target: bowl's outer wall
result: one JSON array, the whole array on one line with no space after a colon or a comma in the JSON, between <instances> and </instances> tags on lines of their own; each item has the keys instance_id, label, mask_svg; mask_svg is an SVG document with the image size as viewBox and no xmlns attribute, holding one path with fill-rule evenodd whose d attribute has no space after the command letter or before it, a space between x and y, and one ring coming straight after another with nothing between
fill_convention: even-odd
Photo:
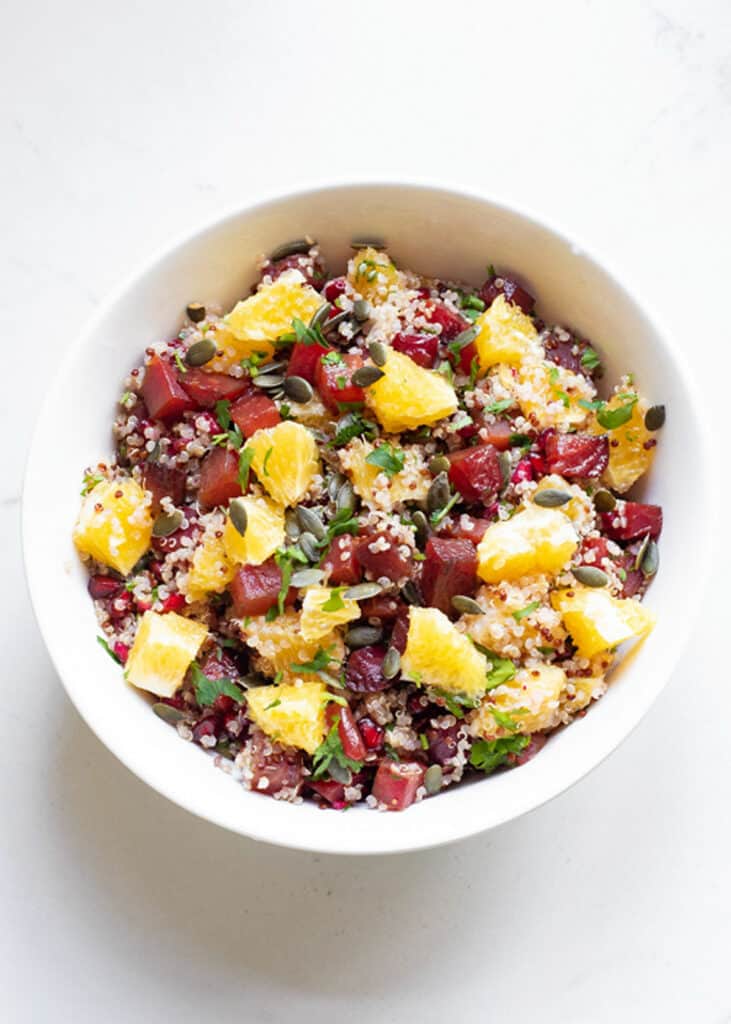
<instances>
[{"instance_id":1,"label":"bowl's outer wall","mask_svg":"<svg viewBox=\"0 0 731 1024\"><path fill-rule=\"evenodd\" d=\"M290 196L234 215L173 248L107 304L62 365L47 397L29 457L24 498L24 545L31 596L45 641L72 700L97 735L131 770L172 800L201 816L253 837L295 847L342 853L388 852L436 845L489 828L539 805L571 785L607 755L636 724L664 684L685 640L689 610L697 599L710 531L693 496L702 492L705 471L701 428L684 373L644 313L608 273L554 232L521 215L480 198L434 189L404 186L352 186ZM144 696L122 683L119 670L94 641L97 629L82 570L69 536L78 510L82 470L110 453L110 426L124 377L148 344L177 332L183 307L190 299L227 306L246 294L256 277L255 258L281 241L310 233L320 241L329 265L338 271L350 254L348 239L368 232L386 237L397 264L429 274L481 283L487 263L518 272L534 292L543 318L577 328L602 354L610 383L622 372L633 370L643 394L668 406L668 420L646 494L665 508L661 571L646 600L660 619L653 635L620 672L606 697L585 718L553 737L540 756L518 770L492 778L488 783L459 787L396 816L358 810L345 815L321 813L312 803L294 807L247 793L146 709ZM697 538L691 574L683 540ZM49 496L55 513L48 517Z\"/></svg>"}]
</instances>

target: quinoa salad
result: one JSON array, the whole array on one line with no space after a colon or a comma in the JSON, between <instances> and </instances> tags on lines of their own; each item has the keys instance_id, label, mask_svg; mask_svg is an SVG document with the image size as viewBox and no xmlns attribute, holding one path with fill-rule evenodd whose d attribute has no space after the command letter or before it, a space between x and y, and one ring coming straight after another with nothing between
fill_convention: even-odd
<instances>
[{"instance_id":1,"label":"quinoa salad","mask_svg":"<svg viewBox=\"0 0 731 1024\"><path fill-rule=\"evenodd\" d=\"M355 240L347 265L329 270L313 238L285 244L259 262L256 287L229 310L191 301L178 334L150 345L124 382L113 427L114 456L86 470L74 540L87 572L103 648L124 668L119 683L144 691L155 715L248 790L281 800L343 810L358 802L379 810L400 810L456 784L522 765L604 694L620 645L647 637L655 620L641 600L657 569L662 509L631 497L631 489L650 467L666 410L643 396L631 373L614 382L604 382L601 355L579 331L542 322L527 282L489 266L480 285L424 277L398 263L381 239Z\"/></svg>"}]
</instances>

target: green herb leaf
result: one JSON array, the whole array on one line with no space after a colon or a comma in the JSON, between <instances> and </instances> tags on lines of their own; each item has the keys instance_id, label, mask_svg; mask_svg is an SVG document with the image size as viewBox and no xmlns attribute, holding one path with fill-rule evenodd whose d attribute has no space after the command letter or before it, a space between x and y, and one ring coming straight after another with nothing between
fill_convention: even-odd
<instances>
[{"instance_id":1,"label":"green herb leaf","mask_svg":"<svg viewBox=\"0 0 731 1024\"><path fill-rule=\"evenodd\" d=\"M486 413L497 414L503 412L515 404L512 398L500 400L485 407L484 410Z\"/></svg>"},{"instance_id":2,"label":"green herb leaf","mask_svg":"<svg viewBox=\"0 0 731 1024\"><path fill-rule=\"evenodd\" d=\"M638 395L621 396L628 399L625 404L614 409L605 408L597 413L597 420L606 430L614 430L628 422L631 418L633 409L638 400Z\"/></svg>"},{"instance_id":3,"label":"green herb leaf","mask_svg":"<svg viewBox=\"0 0 731 1024\"><path fill-rule=\"evenodd\" d=\"M83 485L80 492L81 496L85 496L89 493L100 483L106 478L99 474L86 473L83 478Z\"/></svg>"},{"instance_id":4,"label":"green herb leaf","mask_svg":"<svg viewBox=\"0 0 731 1024\"><path fill-rule=\"evenodd\" d=\"M474 388L476 384L480 368L479 359L476 355L471 361L470 366L470 387Z\"/></svg>"},{"instance_id":5,"label":"green herb leaf","mask_svg":"<svg viewBox=\"0 0 731 1024\"><path fill-rule=\"evenodd\" d=\"M366 463L376 466L383 470L389 479L396 475L404 469L405 453L402 449L399 449L386 442L373 450L366 458Z\"/></svg>"},{"instance_id":6,"label":"green herb leaf","mask_svg":"<svg viewBox=\"0 0 731 1024\"><path fill-rule=\"evenodd\" d=\"M348 587L340 587L331 589L329 598L321 606L321 610L327 612L333 612L338 611L345 607L342 596L342 592Z\"/></svg>"},{"instance_id":7,"label":"green herb leaf","mask_svg":"<svg viewBox=\"0 0 731 1024\"><path fill-rule=\"evenodd\" d=\"M243 492L247 490L249 482L250 470L255 453L253 448L241 447L239 454L238 481L242 491Z\"/></svg>"},{"instance_id":8,"label":"green herb leaf","mask_svg":"<svg viewBox=\"0 0 731 1024\"><path fill-rule=\"evenodd\" d=\"M180 373L185 374L188 372L188 368L185 365L182 359L179 351L174 352L174 360L178 369Z\"/></svg>"},{"instance_id":9,"label":"green herb leaf","mask_svg":"<svg viewBox=\"0 0 731 1024\"><path fill-rule=\"evenodd\" d=\"M122 663L119 657L115 654L113 650L109 645L108 641L102 636L97 636L97 641L100 645L107 653L117 664L121 665Z\"/></svg>"},{"instance_id":10,"label":"green herb leaf","mask_svg":"<svg viewBox=\"0 0 731 1024\"><path fill-rule=\"evenodd\" d=\"M339 724L337 720L330 729L325 739L315 751L313 755L313 779L317 780L323 777L334 760L343 768L355 773L360 772L363 763L349 758L345 755L339 735Z\"/></svg>"},{"instance_id":11,"label":"green herb leaf","mask_svg":"<svg viewBox=\"0 0 731 1024\"><path fill-rule=\"evenodd\" d=\"M202 707L212 705L218 696L223 695L229 696L239 704L245 703L245 698L241 688L228 678L212 679L205 675L195 661L190 666L191 681L194 688L197 703Z\"/></svg>"},{"instance_id":12,"label":"green herb leaf","mask_svg":"<svg viewBox=\"0 0 731 1024\"><path fill-rule=\"evenodd\" d=\"M606 403L600 399L594 401L590 401L585 399L578 399L578 405L585 410L594 412L603 409Z\"/></svg>"},{"instance_id":13,"label":"green herb leaf","mask_svg":"<svg viewBox=\"0 0 731 1024\"><path fill-rule=\"evenodd\" d=\"M340 352L333 350L322 357L322 364L338 366L345 365L344 360Z\"/></svg>"},{"instance_id":14,"label":"green herb leaf","mask_svg":"<svg viewBox=\"0 0 731 1024\"><path fill-rule=\"evenodd\" d=\"M343 534L348 533L355 535L358 531L359 525L357 517L351 513L346 509L342 509L336 513L327 525L327 534L325 539L319 543L321 547L325 547L336 537Z\"/></svg>"},{"instance_id":15,"label":"green herb leaf","mask_svg":"<svg viewBox=\"0 0 731 1024\"><path fill-rule=\"evenodd\" d=\"M435 526L444 519L454 506L460 500L460 494L458 492L452 495L446 505L441 509L437 510L430 515L430 523Z\"/></svg>"},{"instance_id":16,"label":"green herb leaf","mask_svg":"<svg viewBox=\"0 0 731 1024\"><path fill-rule=\"evenodd\" d=\"M436 702L444 705L450 713L459 719L463 718L465 709L470 710L474 709L478 704L477 700L458 694L453 693L437 687L430 687L429 692Z\"/></svg>"},{"instance_id":17,"label":"green herb leaf","mask_svg":"<svg viewBox=\"0 0 731 1024\"><path fill-rule=\"evenodd\" d=\"M474 645L487 659L491 666L486 675L486 690L490 690L508 681L514 677L516 672L516 665L512 660L501 657L494 652L473 641Z\"/></svg>"},{"instance_id":18,"label":"green herb leaf","mask_svg":"<svg viewBox=\"0 0 731 1024\"><path fill-rule=\"evenodd\" d=\"M273 447L269 447L264 457L262 465L262 472L264 476L269 476L267 465L270 457L273 451Z\"/></svg>"},{"instance_id":19,"label":"green herb leaf","mask_svg":"<svg viewBox=\"0 0 731 1024\"><path fill-rule=\"evenodd\" d=\"M264 707L264 712L275 708L281 704L281 699L277 698L269 704Z\"/></svg>"},{"instance_id":20,"label":"green herb leaf","mask_svg":"<svg viewBox=\"0 0 731 1024\"><path fill-rule=\"evenodd\" d=\"M330 443L330 447L341 447L347 444L355 437L363 437L369 440L373 439L377 436L378 430L377 426L371 421L363 418L356 413L353 413L348 423L338 429L334 437Z\"/></svg>"},{"instance_id":21,"label":"green herb leaf","mask_svg":"<svg viewBox=\"0 0 731 1024\"><path fill-rule=\"evenodd\" d=\"M540 607L541 603L540 601L535 601L521 609L513 612L512 615L516 622L520 622L525 617L529 615Z\"/></svg>"},{"instance_id":22,"label":"green herb leaf","mask_svg":"<svg viewBox=\"0 0 731 1024\"><path fill-rule=\"evenodd\" d=\"M327 649L319 648L312 660L302 663L292 663L290 667L292 671L296 671L308 673L319 673L327 669L328 665L338 659L331 656L329 652L333 650L335 645L330 645Z\"/></svg>"},{"instance_id":23,"label":"green herb leaf","mask_svg":"<svg viewBox=\"0 0 731 1024\"><path fill-rule=\"evenodd\" d=\"M516 732L518 728L518 725L510 714L499 710L496 706L489 706L488 709L496 723L501 727L511 732Z\"/></svg>"},{"instance_id":24,"label":"green herb leaf","mask_svg":"<svg viewBox=\"0 0 731 1024\"><path fill-rule=\"evenodd\" d=\"M580 361L582 366L584 366L587 370L592 371L599 367L601 363L599 356L590 346L583 353Z\"/></svg>"},{"instance_id":25,"label":"green herb leaf","mask_svg":"<svg viewBox=\"0 0 731 1024\"><path fill-rule=\"evenodd\" d=\"M529 736L517 735L489 741L480 740L474 741L470 754L470 764L475 768L489 774L499 767L508 762L510 755L515 755L521 752L530 743Z\"/></svg>"},{"instance_id":26,"label":"green herb leaf","mask_svg":"<svg viewBox=\"0 0 731 1024\"><path fill-rule=\"evenodd\" d=\"M230 400L220 400L215 403L215 415L223 431L227 432L231 425L232 421L230 413Z\"/></svg>"}]
</instances>

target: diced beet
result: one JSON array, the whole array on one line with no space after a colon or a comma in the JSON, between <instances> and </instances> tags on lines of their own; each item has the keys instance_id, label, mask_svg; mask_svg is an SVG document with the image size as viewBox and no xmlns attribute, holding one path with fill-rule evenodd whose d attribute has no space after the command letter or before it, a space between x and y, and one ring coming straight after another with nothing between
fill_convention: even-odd
<instances>
[{"instance_id":1,"label":"diced beet","mask_svg":"<svg viewBox=\"0 0 731 1024\"><path fill-rule=\"evenodd\" d=\"M382 665L387 649L381 645L369 645L352 651L348 658L345 669L345 679L347 687L357 693L364 693L377 692L388 688L392 683L383 676Z\"/></svg>"},{"instance_id":2,"label":"diced beet","mask_svg":"<svg viewBox=\"0 0 731 1024\"><path fill-rule=\"evenodd\" d=\"M394 625L390 641L390 646L394 647L401 655L406 650L409 627L409 617L408 612L405 612L399 616Z\"/></svg>"},{"instance_id":3,"label":"diced beet","mask_svg":"<svg viewBox=\"0 0 731 1024\"><path fill-rule=\"evenodd\" d=\"M154 462L144 461L142 468L142 481L144 489L152 493L152 510L155 515L159 512L162 499L169 496L174 505L181 505L185 497L185 488L186 476L184 470Z\"/></svg>"},{"instance_id":4,"label":"diced beet","mask_svg":"<svg viewBox=\"0 0 731 1024\"><path fill-rule=\"evenodd\" d=\"M442 329L440 334L440 338L447 341L451 340L470 326L466 320L443 303L435 300L427 300L423 305L422 311L425 318L431 323L440 325Z\"/></svg>"},{"instance_id":5,"label":"diced beet","mask_svg":"<svg viewBox=\"0 0 731 1024\"><path fill-rule=\"evenodd\" d=\"M95 600L99 600L114 597L120 593L123 587L123 582L118 578L110 576L98 574L90 577L88 581L87 588L89 595Z\"/></svg>"},{"instance_id":6,"label":"diced beet","mask_svg":"<svg viewBox=\"0 0 731 1024\"><path fill-rule=\"evenodd\" d=\"M345 293L347 285L346 278L342 276L329 280L325 285L323 289L323 293L326 300L332 304L336 303L337 299Z\"/></svg>"},{"instance_id":7,"label":"diced beet","mask_svg":"<svg viewBox=\"0 0 731 1024\"><path fill-rule=\"evenodd\" d=\"M277 406L271 398L264 394L257 392L252 394L242 396L230 407L230 414L233 421L240 429L245 438L249 439L258 429L265 429L275 426L282 420Z\"/></svg>"},{"instance_id":8,"label":"diced beet","mask_svg":"<svg viewBox=\"0 0 731 1024\"><path fill-rule=\"evenodd\" d=\"M467 540L430 537L426 546L421 579L421 591L427 606L435 607L445 613L452 612L451 599L457 595L471 595L476 587L477 558L475 545Z\"/></svg>"},{"instance_id":9,"label":"diced beet","mask_svg":"<svg viewBox=\"0 0 731 1024\"><path fill-rule=\"evenodd\" d=\"M303 761L301 751L290 748L285 749L272 746L271 741L258 730L253 730L249 750L249 763L253 774L249 784L253 791L272 796L284 789L292 790L293 795L299 793L303 780ZM266 784L262 785L263 779L267 779Z\"/></svg>"},{"instance_id":10,"label":"diced beet","mask_svg":"<svg viewBox=\"0 0 731 1024\"><path fill-rule=\"evenodd\" d=\"M449 455L450 467L448 474L451 483L467 502L481 502L486 505L493 501L502 487L502 476L496 448L490 444L485 444L454 452Z\"/></svg>"},{"instance_id":11,"label":"diced beet","mask_svg":"<svg viewBox=\"0 0 731 1024\"><path fill-rule=\"evenodd\" d=\"M489 518L477 518L463 512L453 520L444 520L439 528L441 536L469 541L476 545L480 542L491 522Z\"/></svg>"},{"instance_id":12,"label":"diced beet","mask_svg":"<svg viewBox=\"0 0 731 1024\"><path fill-rule=\"evenodd\" d=\"M322 563L321 567L326 574L329 585L334 586L352 585L359 582L362 577L362 570L356 556L356 540L351 534L344 534L334 538Z\"/></svg>"},{"instance_id":13,"label":"diced beet","mask_svg":"<svg viewBox=\"0 0 731 1024\"><path fill-rule=\"evenodd\" d=\"M517 753L512 753L508 754L507 761L509 765L518 766L526 763L531 759L545 746L547 739L546 733L531 733L529 744Z\"/></svg>"},{"instance_id":14,"label":"diced beet","mask_svg":"<svg viewBox=\"0 0 731 1024\"><path fill-rule=\"evenodd\" d=\"M383 758L380 763L374 781L372 793L379 803L383 805L389 810L398 811L403 810L413 803L418 789L423 783L425 772L425 766L417 762L411 762L405 761L397 762L387 758Z\"/></svg>"},{"instance_id":15,"label":"diced beet","mask_svg":"<svg viewBox=\"0 0 731 1024\"><path fill-rule=\"evenodd\" d=\"M554 328L544 339L544 347L547 359L575 373L590 377L591 373L581 362L582 356L589 347L588 342L579 340L571 335L566 336L567 332Z\"/></svg>"},{"instance_id":16,"label":"diced beet","mask_svg":"<svg viewBox=\"0 0 731 1024\"><path fill-rule=\"evenodd\" d=\"M184 595L178 592L171 594L162 602L162 609L163 613L174 612L179 612L186 606L186 600Z\"/></svg>"},{"instance_id":17,"label":"diced beet","mask_svg":"<svg viewBox=\"0 0 731 1024\"><path fill-rule=\"evenodd\" d=\"M328 356L321 358L316 368L316 384L324 404L333 411L337 411L339 404L344 403L350 404L364 402L364 389L351 383L352 374L363 365L363 358L358 354L345 354L335 353L338 357L336 362L328 361Z\"/></svg>"},{"instance_id":18,"label":"diced beet","mask_svg":"<svg viewBox=\"0 0 731 1024\"><path fill-rule=\"evenodd\" d=\"M512 425L506 420L498 420L488 423L481 416L477 416L474 421L457 431L458 435L466 440L479 433L481 443L491 444L499 451L507 450L510 446L510 438L514 431Z\"/></svg>"},{"instance_id":19,"label":"diced beet","mask_svg":"<svg viewBox=\"0 0 731 1024\"><path fill-rule=\"evenodd\" d=\"M218 401L225 400L231 401L253 390L249 377L236 378L224 373L208 372L199 368L189 368L186 372L178 374L178 379L184 390L195 403L198 408L204 409L213 408Z\"/></svg>"},{"instance_id":20,"label":"diced beet","mask_svg":"<svg viewBox=\"0 0 731 1024\"><path fill-rule=\"evenodd\" d=\"M545 457L549 472L558 474L568 479L579 478L592 478L601 476L609 462L609 446L607 434L594 435L583 433L561 433L552 431L545 438Z\"/></svg>"},{"instance_id":21,"label":"diced beet","mask_svg":"<svg viewBox=\"0 0 731 1024\"><path fill-rule=\"evenodd\" d=\"M376 750L381 748L384 740L385 730L374 722L370 717L364 716L358 720L358 726L365 745L368 750Z\"/></svg>"},{"instance_id":22,"label":"diced beet","mask_svg":"<svg viewBox=\"0 0 731 1024\"><path fill-rule=\"evenodd\" d=\"M179 383L173 366L158 355L153 355L145 370L145 375L140 391L149 415L154 419L170 420L180 417L184 412L193 408L195 404Z\"/></svg>"},{"instance_id":23,"label":"diced beet","mask_svg":"<svg viewBox=\"0 0 731 1024\"><path fill-rule=\"evenodd\" d=\"M356 546L356 557L363 570L370 573L373 579L385 577L395 582L410 577L412 572L413 564L409 557L404 555L400 552L398 543L388 531L380 531L368 535L358 540Z\"/></svg>"},{"instance_id":24,"label":"diced beet","mask_svg":"<svg viewBox=\"0 0 731 1024\"><path fill-rule=\"evenodd\" d=\"M459 359L458 364L460 372L466 375L471 375L473 360L479 358L476 345L473 341L468 344L463 346L459 350ZM454 361L450 352L450 358Z\"/></svg>"},{"instance_id":25,"label":"diced beet","mask_svg":"<svg viewBox=\"0 0 731 1024\"><path fill-rule=\"evenodd\" d=\"M394 337L391 344L395 350L407 355L419 366L430 369L434 366L437 356L439 340L435 334L414 334L399 332Z\"/></svg>"},{"instance_id":26,"label":"diced beet","mask_svg":"<svg viewBox=\"0 0 731 1024\"><path fill-rule=\"evenodd\" d=\"M578 564L591 565L601 568L603 560L610 557L608 547L608 543L606 539L602 537L590 537L583 540L578 553Z\"/></svg>"},{"instance_id":27,"label":"diced beet","mask_svg":"<svg viewBox=\"0 0 731 1024\"><path fill-rule=\"evenodd\" d=\"M329 350L323 346L314 344L309 345L302 342L298 342L293 345L287 369L287 376L300 376L311 384L315 384L318 363L321 357L327 354Z\"/></svg>"},{"instance_id":28,"label":"diced beet","mask_svg":"<svg viewBox=\"0 0 731 1024\"><path fill-rule=\"evenodd\" d=\"M198 499L202 509L207 511L219 505L226 505L231 498L240 496L242 492L238 477L239 471L239 455L234 451L224 447L215 447L208 452L201 464L200 481Z\"/></svg>"},{"instance_id":29,"label":"diced beet","mask_svg":"<svg viewBox=\"0 0 731 1024\"><path fill-rule=\"evenodd\" d=\"M660 506L630 501L619 501L614 511L601 514L602 528L609 537L617 541L630 541L648 534L653 538L658 538L662 528L662 510Z\"/></svg>"},{"instance_id":30,"label":"diced beet","mask_svg":"<svg viewBox=\"0 0 731 1024\"><path fill-rule=\"evenodd\" d=\"M332 704L327 704L326 713L326 718L329 728L337 721L338 725L338 734L344 754L347 758L356 761L364 761L366 754L366 748L355 719L349 706Z\"/></svg>"},{"instance_id":31,"label":"diced beet","mask_svg":"<svg viewBox=\"0 0 731 1024\"><path fill-rule=\"evenodd\" d=\"M262 276L268 276L273 281L287 271L294 269L299 271L303 276L307 284L319 290L325 278L325 267L323 259L319 254L313 258L307 253L291 255L267 264L262 269Z\"/></svg>"},{"instance_id":32,"label":"diced beet","mask_svg":"<svg viewBox=\"0 0 731 1024\"><path fill-rule=\"evenodd\" d=\"M457 721L453 724L445 727L428 727L425 732L428 743L428 753L429 761L444 765L453 759L457 751L460 725Z\"/></svg>"},{"instance_id":33,"label":"diced beet","mask_svg":"<svg viewBox=\"0 0 731 1024\"><path fill-rule=\"evenodd\" d=\"M307 787L329 803L332 807L341 808L346 805L345 794L345 788L343 784L331 779L323 779L315 781L308 779L306 783Z\"/></svg>"},{"instance_id":34,"label":"diced beet","mask_svg":"<svg viewBox=\"0 0 731 1024\"><path fill-rule=\"evenodd\" d=\"M276 603L282 584L282 574L274 559L270 559L259 565L245 565L238 568L230 585L229 589L232 597L234 614L238 617L263 615ZM286 604L291 604L296 596L296 589L290 588L286 600Z\"/></svg>"},{"instance_id":35,"label":"diced beet","mask_svg":"<svg viewBox=\"0 0 731 1024\"><path fill-rule=\"evenodd\" d=\"M366 619L376 618L386 621L390 621L396 618L405 611L407 607L404 602L392 595L386 594L381 594L360 602L360 606L362 617Z\"/></svg>"},{"instance_id":36,"label":"diced beet","mask_svg":"<svg viewBox=\"0 0 731 1024\"><path fill-rule=\"evenodd\" d=\"M525 313L529 313L533 310L535 303L534 297L513 278L500 275L491 275L485 282L480 291L480 296L488 308L497 297L502 294L510 302L520 307Z\"/></svg>"}]
</instances>

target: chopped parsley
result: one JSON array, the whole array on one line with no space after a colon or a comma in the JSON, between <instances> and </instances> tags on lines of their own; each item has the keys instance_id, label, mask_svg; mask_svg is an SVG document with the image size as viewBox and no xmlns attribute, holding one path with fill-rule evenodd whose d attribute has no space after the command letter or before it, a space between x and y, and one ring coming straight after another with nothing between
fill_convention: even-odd
<instances>
[{"instance_id":1,"label":"chopped parsley","mask_svg":"<svg viewBox=\"0 0 731 1024\"><path fill-rule=\"evenodd\" d=\"M384 471L389 479L396 475L404 469L405 453L402 449L399 449L386 442L373 450L366 458L366 463L378 467Z\"/></svg>"},{"instance_id":2,"label":"chopped parsley","mask_svg":"<svg viewBox=\"0 0 731 1024\"><path fill-rule=\"evenodd\" d=\"M585 399L579 399L578 404L580 407L588 411L595 412L604 408L606 403L600 399L594 401L590 401Z\"/></svg>"},{"instance_id":3,"label":"chopped parsley","mask_svg":"<svg viewBox=\"0 0 731 1024\"><path fill-rule=\"evenodd\" d=\"M478 740L474 742L470 753L470 764L475 768L488 774L508 762L510 755L515 755L523 751L530 741L528 736L516 735L490 741L484 740Z\"/></svg>"},{"instance_id":4,"label":"chopped parsley","mask_svg":"<svg viewBox=\"0 0 731 1024\"><path fill-rule=\"evenodd\" d=\"M242 491L246 491L248 487L250 471L251 465L255 454L253 448L244 447L239 450L238 481Z\"/></svg>"},{"instance_id":5,"label":"chopped parsley","mask_svg":"<svg viewBox=\"0 0 731 1024\"><path fill-rule=\"evenodd\" d=\"M344 375L338 375L336 379L336 385L339 390L344 390L347 385L347 377Z\"/></svg>"},{"instance_id":6,"label":"chopped parsley","mask_svg":"<svg viewBox=\"0 0 731 1024\"><path fill-rule=\"evenodd\" d=\"M277 340L278 345L284 345L296 342L306 345L319 345L323 347L329 347L326 339L319 325L313 327L306 325L300 318L294 318L292 322L292 332L280 336Z\"/></svg>"},{"instance_id":7,"label":"chopped parsley","mask_svg":"<svg viewBox=\"0 0 731 1024\"><path fill-rule=\"evenodd\" d=\"M277 707L281 704L281 699L278 698L273 701L264 707L264 711L268 711Z\"/></svg>"},{"instance_id":8,"label":"chopped parsley","mask_svg":"<svg viewBox=\"0 0 731 1024\"><path fill-rule=\"evenodd\" d=\"M465 709L469 710L474 709L477 705L477 701L463 695L449 692L437 687L430 687L429 692L436 702L444 705L450 713L459 719L463 718Z\"/></svg>"},{"instance_id":9,"label":"chopped parsley","mask_svg":"<svg viewBox=\"0 0 731 1024\"><path fill-rule=\"evenodd\" d=\"M597 353L589 346L583 353L580 361L582 366L591 372L601 366L601 362Z\"/></svg>"},{"instance_id":10,"label":"chopped parsley","mask_svg":"<svg viewBox=\"0 0 731 1024\"><path fill-rule=\"evenodd\" d=\"M339 366L346 365L340 352L333 350L322 357L322 363L326 365Z\"/></svg>"},{"instance_id":11,"label":"chopped parsley","mask_svg":"<svg viewBox=\"0 0 731 1024\"><path fill-rule=\"evenodd\" d=\"M180 373L185 374L188 372L188 368L185 365L182 359L179 351L174 352L174 360L178 369Z\"/></svg>"},{"instance_id":12,"label":"chopped parsley","mask_svg":"<svg viewBox=\"0 0 731 1024\"><path fill-rule=\"evenodd\" d=\"M345 755L339 733L339 723L337 720L330 729L325 739L315 751L313 755L313 773L312 778L316 780L321 779L328 771L333 760L344 770L357 773L362 767L362 762L353 760Z\"/></svg>"},{"instance_id":13,"label":"chopped parsley","mask_svg":"<svg viewBox=\"0 0 731 1024\"><path fill-rule=\"evenodd\" d=\"M508 681L514 677L516 672L516 665L512 660L501 657L494 652L473 641L475 646L487 659L491 666L486 675L486 690L490 690Z\"/></svg>"},{"instance_id":14,"label":"chopped parsley","mask_svg":"<svg viewBox=\"0 0 731 1024\"><path fill-rule=\"evenodd\" d=\"M480 366L478 357L476 356L471 360L470 367L470 387L474 388L476 384L479 373Z\"/></svg>"},{"instance_id":15,"label":"chopped parsley","mask_svg":"<svg viewBox=\"0 0 731 1024\"><path fill-rule=\"evenodd\" d=\"M248 373L251 378L255 378L259 373L259 368L263 362L267 360L267 353L262 351L255 351L248 356L240 360L241 367Z\"/></svg>"},{"instance_id":16,"label":"chopped parsley","mask_svg":"<svg viewBox=\"0 0 731 1024\"><path fill-rule=\"evenodd\" d=\"M501 711L496 706L489 706L488 709L496 723L501 727L513 733L518 731L518 725L511 714ZM526 709L518 709L512 714L523 714L527 713Z\"/></svg>"},{"instance_id":17,"label":"chopped parsley","mask_svg":"<svg viewBox=\"0 0 731 1024\"><path fill-rule=\"evenodd\" d=\"M344 418L341 424L338 428L330 444L331 447L341 447L347 444L355 437L363 437L370 441L377 436L378 430L377 426L371 421L363 418L355 412Z\"/></svg>"},{"instance_id":18,"label":"chopped parsley","mask_svg":"<svg viewBox=\"0 0 731 1024\"><path fill-rule=\"evenodd\" d=\"M110 646L108 642L102 635L97 636L97 641L100 645L107 653L116 663L121 665L122 663L121 659L119 658Z\"/></svg>"},{"instance_id":19,"label":"chopped parsley","mask_svg":"<svg viewBox=\"0 0 731 1024\"><path fill-rule=\"evenodd\" d=\"M331 656L329 652L333 650L335 645L331 645L325 649L318 647L317 651L312 660L302 663L292 663L290 667L292 671L297 671L309 673L319 673L327 669L329 664L338 660Z\"/></svg>"},{"instance_id":20,"label":"chopped parsley","mask_svg":"<svg viewBox=\"0 0 731 1024\"><path fill-rule=\"evenodd\" d=\"M342 610L345 606L342 596L342 592L348 587L338 587L330 590L330 596L321 606L321 610L328 613Z\"/></svg>"},{"instance_id":21,"label":"chopped parsley","mask_svg":"<svg viewBox=\"0 0 731 1024\"><path fill-rule=\"evenodd\" d=\"M539 608L542 603L539 601L535 601L522 608L511 613L516 622L520 622L525 617L531 614Z\"/></svg>"},{"instance_id":22,"label":"chopped parsley","mask_svg":"<svg viewBox=\"0 0 731 1024\"><path fill-rule=\"evenodd\" d=\"M500 400L485 407L484 410L486 413L497 414L502 413L513 405L515 401L511 398Z\"/></svg>"},{"instance_id":23,"label":"chopped parsley","mask_svg":"<svg viewBox=\"0 0 731 1024\"><path fill-rule=\"evenodd\" d=\"M86 473L83 478L83 485L80 493L81 496L85 496L91 492L99 483L103 482L105 478L103 475L90 473Z\"/></svg>"},{"instance_id":24,"label":"chopped parsley","mask_svg":"<svg viewBox=\"0 0 731 1024\"><path fill-rule=\"evenodd\" d=\"M241 705L246 701L242 689L229 678L212 679L204 674L197 663L193 662L190 668L191 681L194 688L197 704L202 707L212 705L218 696L223 695L228 696Z\"/></svg>"},{"instance_id":25,"label":"chopped parsley","mask_svg":"<svg viewBox=\"0 0 731 1024\"><path fill-rule=\"evenodd\" d=\"M631 418L634 407L638 400L638 394L625 394L619 396L624 402L624 404L614 409L604 408L597 413L597 419L601 426L608 430L614 430L628 422Z\"/></svg>"},{"instance_id":26,"label":"chopped parsley","mask_svg":"<svg viewBox=\"0 0 731 1024\"><path fill-rule=\"evenodd\" d=\"M429 748L429 743L427 735L423 733L419 733L419 739L421 747L426 752Z\"/></svg>"},{"instance_id":27,"label":"chopped parsley","mask_svg":"<svg viewBox=\"0 0 731 1024\"><path fill-rule=\"evenodd\" d=\"M431 514L430 519L431 524L435 526L445 518L445 517L459 500L460 496L459 492L452 495L446 505L441 509L437 510Z\"/></svg>"},{"instance_id":28,"label":"chopped parsley","mask_svg":"<svg viewBox=\"0 0 731 1024\"><path fill-rule=\"evenodd\" d=\"M267 467L269 459L273 451L273 447L269 447L264 457L262 465L262 472L264 476L269 476L269 472Z\"/></svg>"},{"instance_id":29,"label":"chopped parsley","mask_svg":"<svg viewBox=\"0 0 731 1024\"><path fill-rule=\"evenodd\" d=\"M241 449L244 439L240 429L235 423L232 427L232 419L230 413L230 401L226 400L220 400L215 403L215 416L223 432L212 437L213 444L220 445L228 443L235 449Z\"/></svg>"},{"instance_id":30,"label":"chopped parsley","mask_svg":"<svg viewBox=\"0 0 731 1024\"><path fill-rule=\"evenodd\" d=\"M288 593L295 563L300 564L307 564L308 560L302 551L296 546L285 548L279 548L275 554L275 561L281 572L282 578L276 606L272 606L274 610L271 620L268 616L273 612L271 608L267 614L267 621L271 621L284 611L284 606Z\"/></svg>"}]
</instances>

